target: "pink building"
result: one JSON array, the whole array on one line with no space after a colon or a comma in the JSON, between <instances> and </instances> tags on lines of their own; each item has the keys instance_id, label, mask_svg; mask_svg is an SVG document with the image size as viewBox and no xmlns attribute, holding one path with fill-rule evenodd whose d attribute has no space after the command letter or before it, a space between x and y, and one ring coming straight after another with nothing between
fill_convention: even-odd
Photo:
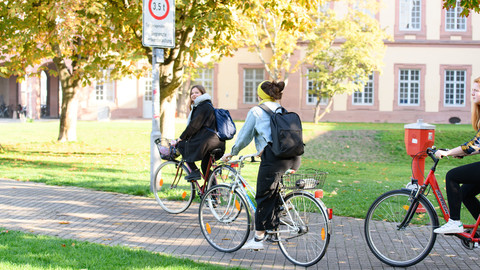
<instances>
[{"instance_id":1,"label":"pink building","mask_svg":"<svg viewBox=\"0 0 480 270\"><path fill-rule=\"evenodd\" d=\"M358 122L388 122L409 123L421 118L430 123L447 123L453 118L458 118L463 123L470 123L470 92L472 79L480 76L480 15L472 12L468 18L459 17L460 9L446 11L442 7L442 0L392 0L383 2L383 7L375 17L394 40L388 43L382 73L372 74L363 91L349 95L345 94L334 97L332 110L321 121ZM244 119L248 110L257 103L255 91L256 85L268 77L257 55L241 48L233 57L223 59L212 68L199 70L199 76L194 83L204 84L213 97L215 106L229 109L234 119ZM108 81L108 70L105 70L105 78L84 89L79 96L79 120L91 120L109 118L151 118L151 78L125 78L120 81ZM16 78L0 78L0 104L13 105L19 104L27 105L33 118L41 118L41 106L46 107L46 117L59 118L59 106L61 95L58 79L45 74L40 77L30 77L23 83L16 83ZM284 95L283 104L287 109L297 111L304 121L312 121L316 97L307 93L311 83L307 80L306 75L312 67L304 64L296 73L290 74L287 88ZM302 47L292 56L297 59L306 53ZM341 12L342 8L341 2L336 2L331 7ZM177 115L182 115L183 107L177 107Z\"/></svg>"}]
</instances>

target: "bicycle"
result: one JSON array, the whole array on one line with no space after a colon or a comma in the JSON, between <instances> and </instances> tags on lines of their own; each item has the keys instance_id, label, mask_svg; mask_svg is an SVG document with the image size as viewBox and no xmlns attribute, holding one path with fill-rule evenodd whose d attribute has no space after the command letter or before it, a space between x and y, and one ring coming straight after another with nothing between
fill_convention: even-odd
<instances>
[{"instance_id":1,"label":"bicycle","mask_svg":"<svg viewBox=\"0 0 480 270\"><path fill-rule=\"evenodd\" d=\"M302 266L310 266L318 262L325 255L330 239L332 228L331 222L333 213L320 199L324 191L316 190L315 195L305 190L321 188L324 184L327 173L314 171L306 174L292 173L284 175L280 192L280 201L276 210L280 218L280 226L275 230L271 231L267 230L267 241L277 243L285 257L294 264ZM218 184L209 189L202 199L199 209L199 222L202 233L209 244L217 250L224 252L234 252L241 248L249 237L250 231L254 230L253 215L256 209L254 202L255 192L240 174L246 160L257 154L243 156L238 160L229 162L230 166L237 167L237 171L229 176L231 183Z\"/></svg>"},{"instance_id":2,"label":"bicycle","mask_svg":"<svg viewBox=\"0 0 480 270\"><path fill-rule=\"evenodd\" d=\"M185 180L184 177L189 174L191 170L186 163L184 159L176 160L179 155L175 147L170 144L169 140L163 139L156 139L155 142L159 150L161 158L165 160L156 170L154 174L155 183L153 189L154 196L160 207L169 213L176 214L181 213L187 210L193 202L196 192L201 198L211 186L217 183L222 183L228 178L228 174L235 170L231 168L224 168L218 169L216 163L215 156L222 151L220 148L214 149L210 152L210 157L206 172L210 172L213 169L212 173L205 175L201 172L201 176L204 181L200 184L198 180L189 181Z\"/></svg>"},{"instance_id":3,"label":"bicycle","mask_svg":"<svg viewBox=\"0 0 480 270\"><path fill-rule=\"evenodd\" d=\"M370 249L378 259L389 265L397 267L405 267L413 265L421 261L429 254L435 243L437 235L432 231L439 226L438 216L433 205L427 197L429 187L432 189L446 222L449 218L449 210L434 174L439 160L435 156L436 149L429 148L421 153L425 153L433 160L433 164L423 185L419 185L417 180L413 178L406 188L389 191L378 197L370 207L365 220L364 229L367 243ZM480 235L477 231L480 221L480 215L474 225L463 225L466 229L464 233L452 234L460 239L463 246L468 249L476 248L480 240Z\"/></svg>"}]
</instances>

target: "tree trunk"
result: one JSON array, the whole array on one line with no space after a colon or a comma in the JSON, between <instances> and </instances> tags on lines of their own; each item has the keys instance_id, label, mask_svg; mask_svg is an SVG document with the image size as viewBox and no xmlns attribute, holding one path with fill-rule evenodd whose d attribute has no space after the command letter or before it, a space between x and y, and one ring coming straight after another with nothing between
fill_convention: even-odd
<instances>
[{"instance_id":1,"label":"tree trunk","mask_svg":"<svg viewBox=\"0 0 480 270\"><path fill-rule=\"evenodd\" d=\"M320 110L320 106L318 101L315 111L316 109L315 116L315 120L314 118L315 124L318 124L319 120L324 117L327 113L329 113L333 104L333 97L330 97L327 106L326 106L324 111L319 115L318 114Z\"/></svg>"},{"instance_id":2,"label":"tree trunk","mask_svg":"<svg viewBox=\"0 0 480 270\"><path fill-rule=\"evenodd\" d=\"M314 112L314 123L317 124L318 124L318 118L320 111L320 100L317 100L316 107L315 105Z\"/></svg>"},{"instance_id":3,"label":"tree trunk","mask_svg":"<svg viewBox=\"0 0 480 270\"><path fill-rule=\"evenodd\" d=\"M161 108L163 108L160 118L160 131L162 135L163 138L171 139L175 139L175 117L176 99L174 94L170 99L164 99L161 105Z\"/></svg>"},{"instance_id":4,"label":"tree trunk","mask_svg":"<svg viewBox=\"0 0 480 270\"><path fill-rule=\"evenodd\" d=\"M76 141L77 138L76 133L77 116L78 108L78 101L76 98L76 90L73 86L69 88L63 88L62 91L63 94L62 99L61 112L60 123L60 127L58 141L62 142L69 141Z\"/></svg>"}]
</instances>

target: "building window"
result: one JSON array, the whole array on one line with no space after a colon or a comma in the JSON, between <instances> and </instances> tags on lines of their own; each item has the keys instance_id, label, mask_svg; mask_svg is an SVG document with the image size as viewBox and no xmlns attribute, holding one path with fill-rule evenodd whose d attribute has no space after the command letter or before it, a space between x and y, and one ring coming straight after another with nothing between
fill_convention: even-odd
<instances>
[{"instance_id":1,"label":"building window","mask_svg":"<svg viewBox=\"0 0 480 270\"><path fill-rule=\"evenodd\" d=\"M420 70L412 69L400 69L399 76L399 105L419 105L420 97Z\"/></svg>"},{"instance_id":2,"label":"building window","mask_svg":"<svg viewBox=\"0 0 480 270\"><path fill-rule=\"evenodd\" d=\"M264 81L264 69L260 68L245 68L244 71L244 86L243 84L244 91L244 95L243 99L244 103L248 104L249 103L257 103L257 95L256 91L257 87L260 83Z\"/></svg>"},{"instance_id":3,"label":"building window","mask_svg":"<svg viewBox=\"0 0 480 270\"><path fill-rule=\"evenodd\" d=\"M103 101L114 102L114 82L111 80L110 75L111 70L109 69L104 69L103 71L102 69L103 77L98 80L97 80L95 88L96 92L96 100L99 101Z\"/></svg>"},{"instance_id":4,"label":"building window","mask_svg":"<svg viewBox=\"0 0 480 270\"><path fill-rule=\"evenodd\" d=\"M368 80L364 86L364 87L363 91L357 91L353 93L353 98L352 100L354 105L373 105L374 95L374 75L372 74L368 76Z\"/></svg>"},{"instance_id":5,"label":"building window","mask_svg":"<svg viewBox=\"0 0 480 270\"><path fill-rule=\"evenodd\" d=\"M306 101L307 105L316 105L317 103L317 96L319 96L315 93L312 93L311 90L315 89L315 83L313 79L309 78L308 74L307 76L307 97ZM326 105L328 102L328 98L322 97L321 97L320 101L320 105ZM318 70L316 69L308 69L307 73L315 72Z\"/></svg>"},{"instance_id":6,"label":"building window","mask_svg":"<svg viewBox=\"0 0 480 270\"><path fill-rule=\"evenodd\" d=\"M399 29L402 31L421 31L421 25L422 19L421 17L422 13L421 6L421 0L399 0Z\"/></svg>"},{"instance_id":7,"label":"building window","mask_svg":"<svg viewBox=\"0 0 480 270\"><path fill-rule=\"evenodd\" d=\"M153 99L153 89L152 91L153 76L151 72L150 72L148 77L145 77L144 80L144 88L145 86L144 93L144 100L147 101L152 101Z\"/></svg>"},{"instance_id":8,"label":"building window","mask_svg":"<svg viewBox=\"0 0 480 270\"><path fill-rule=\"evenodd\" d=\"M459 1L457 1L457 4L455 8L450 9L446 10L445 15L445 30L448 31L462 31L460 32L466 31L466 18L460 15L463 10L463 9L460 5Z\"/></svg>"},{"instance_id":9,"label":"building window","mask_svg":"<svg viewBox=\"0 0 480 270\"><path fill-rule=\"evenodd\" d=\"M214 92L214 86L213 88L214 82L214 70L212 69L207 69L203 68L197 70L196 77L194 81L192 82L192 86L195 85L200 85L204 86L205 89L208 94L213 98Z\"/></svg>"},{"instance_id":10,"label":"building window","mask_svg":"<svg viewBox=\"0 0 480 270\"><path fill-rule=\"evenodd\" d=\"M444 76L444 106L464 106L465 102L466 82L466 70L445 70Z\"/></svg>"}]
</instances>

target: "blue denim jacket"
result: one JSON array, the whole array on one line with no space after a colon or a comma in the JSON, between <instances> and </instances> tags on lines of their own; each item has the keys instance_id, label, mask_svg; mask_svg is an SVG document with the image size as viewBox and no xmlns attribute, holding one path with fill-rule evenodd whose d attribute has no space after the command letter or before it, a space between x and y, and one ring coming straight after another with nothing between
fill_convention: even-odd
<instances>
[{"instance_id":1,"label":"blue denim jacket","mask_svg":"<svg viewBox=\"0 0 480 270\"><path fill-rule=\"evenodd\" d=\"M251 108L247 115L245 122L238 134L234 145L231 152L232 155L236 155L252 141L252 139L255 139L255 146L258 153L260 153L264 149L268 142L272 142L272 139L270 123L270 115L258 106L254 106L256 107ZM281 106L277 103L268 101L268 102L263 103L273 111L274 111Z\"/></svg>"}]
</instances>

